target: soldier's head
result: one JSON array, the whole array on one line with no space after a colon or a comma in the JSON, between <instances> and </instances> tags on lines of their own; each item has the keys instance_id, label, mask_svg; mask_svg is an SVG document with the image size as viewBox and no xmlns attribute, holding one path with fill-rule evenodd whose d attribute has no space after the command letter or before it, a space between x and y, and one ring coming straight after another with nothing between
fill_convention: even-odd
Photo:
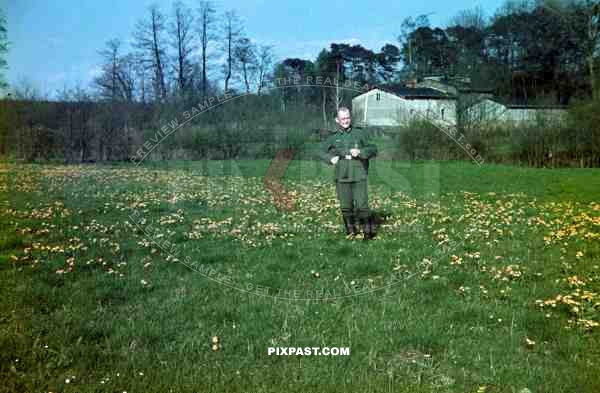
<instances>
[{"instance_id":1,"label":"soldier's head","mask_svg":"<svg viewBox=\"0 0 600 393\"><path fill-rule=\"evenodd\" d=\"M346 107L339 107L336 118L335 119L336 122L341 128L346 129L350 127L351 123L351 117L350 110Z\"/></svg>"}]
</instances>

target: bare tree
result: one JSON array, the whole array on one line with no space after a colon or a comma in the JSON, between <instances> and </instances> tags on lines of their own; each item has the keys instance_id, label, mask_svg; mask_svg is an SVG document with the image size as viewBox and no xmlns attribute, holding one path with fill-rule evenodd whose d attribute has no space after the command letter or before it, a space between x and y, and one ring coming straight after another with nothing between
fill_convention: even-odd
<instances>
[{"instance_id":1,"label":"bare tree","mask_svg":"<svg viewBox=\"0 0 600 393\"><path fill-rule=\"evenodd\" d=\"M192 78L193 67L191 56L194 49L192 43L194 39L192 28L194 20L191 10L180 1L177 1L173 7L173 20L170 25L169 32L171 39L171 45L175 51L174 62L174 69L176 76L176 81L177 89L180 94L185 94L189 89Z\"/></svg>"},{"instance_id":2,"label":"bare tree","mask_svg":"<svg viewBox=\"0 0 600 393\"><path fill-rule=\"evenodd\" d=\"M133 102L135 98L136 74L136 59L134 53L129 53L121 58L118 76L119 81L124 99L128 102Z\"/></svg>"},{"instance_id":3,"label":"bare tree","mask_svg":"<svg viewBox=\"0 0 600 393\"><path fill-rule=\"evenodd\" d=\"M214 14L215 14L215 10L213 7L211 2L207 1L201 1L199 9L198 26L198 32L200 41L201 57L201 70L202 74L201 81L202 94L203 98L206 97L208 84L207 75L209 57L208 56L208 48L210 43L216 40L217 36L213 31L213 27L216 21Z\"/></svg>"},{"instance_id":4,"label":"bare tree","mask_svg":"<svg viewBox=\"0 0 600 393\"><path fill-rule=\"evenodd\" d=\"M140 57L146 69L152 70L152 82L154 93L154 99L160 101L166 100L167 96L167 91L165 79L165 62L166 52L163 38L165 31L166 18L156 4L149 7L149 18L138 21L134 35L134 45L139 51Z\"/></svg>"},{"instance_id":5,"label":"bare tree","mask_svg":"<svg viewBox=\"0 0 600 393\"><path fill-rule=\"evenodd\" d=\"M18 100L27 101L41 101L48 100L48 97L41 92L38 86L29 79L25 77L21 77L17 82L15 86L13 91L14 99Z\"/></svg>"},{"instance_id":6,"label":"bare tree","mask_svg":"<svg viewBox=\"0 0 600 393\"><path fill-rule=\"evenodd\" d=\"M148 71L144 62L143 58L137 55L134 55L133 60L133 64L136 80L137 78L137 86L139 101L144 104L147 103L147 89Z\"/></svg>"},{"instance_id":7,"label":"bare tree","mask_svg":"<svg viewBox=\"0 0 600 393\"><path fill-rule=\"evenodd\" d=\"M261 45L258 49L257 53L256 66L256 72L257 94L260 95L265 80L273 63L273 50L272 46L265 45Z\"/></svg>"},{"instance_id":8,"label":"bare tree","mask_svg":"<svg viewBox=\"0 0 600 393\"><path fill-rule=\"evenodd\" d=\"M99 76L94 79L94 83L98 88L100 97L109 100L116 100L119 95L118 86L118 79L117 77L119 65L119 55L120 41L117 39L113 39L106 42L106 47L98 52L103 59L102 72ZM64 98L68 98L68 94L64 94Z\"/></svg>"},{"instance_id":9,"label":"bare tree","mask_svg":"<svg viewBox=\"0 0 600 393\"><path fill-rule=\"evenodd\" d=\"M595 67L596 57L600 51L600 3L589 0L586 0L585 5L585 13L587 20L587 30L586 60L588 64L593 98L600 98L600 89L598 85L597 77Z\"/></svg>"},{"instance_id":10,"label":"bare tree","mask_svg":"<svg viewBox=\"0 0 600 393\"><path fill-rule=\"evenodd\" d=\"M4 57L8 51L9 45L7 37L7 27L6 29L7 22L5 16L0 8L0 89L6 89L8 86L7 82L4 79L2 72L2 70L8 68L7 63Z\"/></svg>"},{"instance_id":11,"label":"bare tree","mask_svg":"<svg viewBox=\"0 0 600 393\"><path fill-rule=\"evenodd\" d=\"M229 89L229 82L232 76L232 71L234 67L234 63L235 59L234 54L240 40L242 32L241 23L235 11L231 10L224 13L222 29L223 47L226 57L226 63L224 64L225 84L224 89L226 93Z\"/></svg>"},{"instance_id":12,"label":"bare tree","mask_svg":"<svg viewBox=\"0 0 600 393\"><path fill-rule=\"evenodd\" d=\"M242 77L246 88L246 93L250 93L250 82L257 70L257 63L256 48L249 38L240 38L238 45L237 45L234 50L235 63L242 73Z\"/></svg>"},{"instance_id":13,"label":"bare tree","mask_svg":"<svg viewBox=\"0 0 600 393\"><path fill-rule=\"evenodd\" d=\"M474 8L460 11L458 14L451 19L450 24L454 26L471 27L475 28L479 30L483 30L486 26L486 22L485 15L483 8L479 5Z\"/></svg>"},{"instance_id":14,"label":"bare tree","mask_svg":"<svg viewBox=\"0 0 600 393\"><path fill-rule=\"evenodd\" d=\"M6 20L1 9L0 10L0 91L7 89L8 85L4 78L2 70L7 68L7 62L4 57L8 50L8 45L6 24ZM6 154L9 129L8 110L4 107L6 103L0 103L1 108L0 109L0 156Z\"/></svg>"},{"instance_id":15,"label":"bare tree","mask_svg":"<svg viewBox=\"0 0 600 393\"><path fill-rule=\"evenodd\" d=\"M94 85L98 88L101 99L113 101L125 101L132 102L133 100L135 81L134 64L135 60L132 54L121 56L120 52L121 42L117 39L112 39L106 43L106 47L98 52L103 59L102 70L100 75L94 79Z\"/></svg>"}]
</instances>

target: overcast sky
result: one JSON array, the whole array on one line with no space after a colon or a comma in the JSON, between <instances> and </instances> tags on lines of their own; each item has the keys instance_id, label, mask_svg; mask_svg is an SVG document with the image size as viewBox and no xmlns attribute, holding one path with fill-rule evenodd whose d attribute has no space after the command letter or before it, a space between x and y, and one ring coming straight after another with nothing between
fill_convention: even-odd
<instances>
[{"instance_id":1,"label":"overcast sky","mask_svg":"<svg viewBox=\"0 0 600 393\"><path fill-rule=\"evenodd\" d=\"M100 60L98 52L111 38L120 38L126 45L124 49L128 49L136 22L147 14L149 5L155 2L166 13L170 13L173 0L0 0L0 5L8 19L8 34L11 47L7 59L9 66L7 73L9 83L14 86L26 83L35 87L43 94L53 95L57 90L79 84L86 87L98 72ZM257 43L273 45L277 61L290 56L314 60L321 49L328 47L333 42L339 43L360 44L376 52L386 43L398 45L397 38L402 20L406 17L428 13L432 26L445 26L452 17L462 10L481 6L488 17L505 2L501 0L472 1L468 0L430 0L424 4L416 1L324 1L306 0L295 2L260 0L214 1L218 13L234 9L242 20L246 35ZM199 1L187 0L186 4L196 10Z\"/></svg>"}]
</instances>

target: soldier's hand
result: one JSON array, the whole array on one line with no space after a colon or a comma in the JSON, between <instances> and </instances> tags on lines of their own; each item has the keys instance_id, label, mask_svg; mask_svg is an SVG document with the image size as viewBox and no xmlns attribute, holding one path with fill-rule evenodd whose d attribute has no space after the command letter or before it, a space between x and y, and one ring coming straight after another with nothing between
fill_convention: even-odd
<instances>
[{"instance_id":1,"label":"soldier's hand","mask_svg":"<svg viewBox=\"0 0 600 393\"><path fill-rule=\"evenodd\" d=\"M339 162L339 156L334 156L336 157L331 158L330 162L334 165L337 164L338 160Z\"/></svg>"},{"instance_id":2,"label":"soldier's hand","mask_svg":"<svg viewBox=\"0 0 600 393\"><path fill-rule=\"evenodd\" d=\"M356 149L351 149L350 152L353 158L354 157L358 157L360 153L360 149L358 149L354 148Z\"/></svg>"}]
</instances>

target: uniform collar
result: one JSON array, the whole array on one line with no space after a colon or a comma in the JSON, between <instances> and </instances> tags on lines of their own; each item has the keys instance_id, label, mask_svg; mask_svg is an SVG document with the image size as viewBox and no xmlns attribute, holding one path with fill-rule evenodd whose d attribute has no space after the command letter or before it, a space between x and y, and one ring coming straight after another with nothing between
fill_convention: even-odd
<instances>
[{"instance_id":1,"label":"uniform collar","mask_svg":"<svg viewBox=\"0 0 600 393\"><path fill-rule=\"evenodd\" d=\"M339 133L343 133L350 132L352 131L352 125L350 125L347 129L343 129L341 126L337 125L337 130L335 130Z\"/></svg>"}]
</instances>

